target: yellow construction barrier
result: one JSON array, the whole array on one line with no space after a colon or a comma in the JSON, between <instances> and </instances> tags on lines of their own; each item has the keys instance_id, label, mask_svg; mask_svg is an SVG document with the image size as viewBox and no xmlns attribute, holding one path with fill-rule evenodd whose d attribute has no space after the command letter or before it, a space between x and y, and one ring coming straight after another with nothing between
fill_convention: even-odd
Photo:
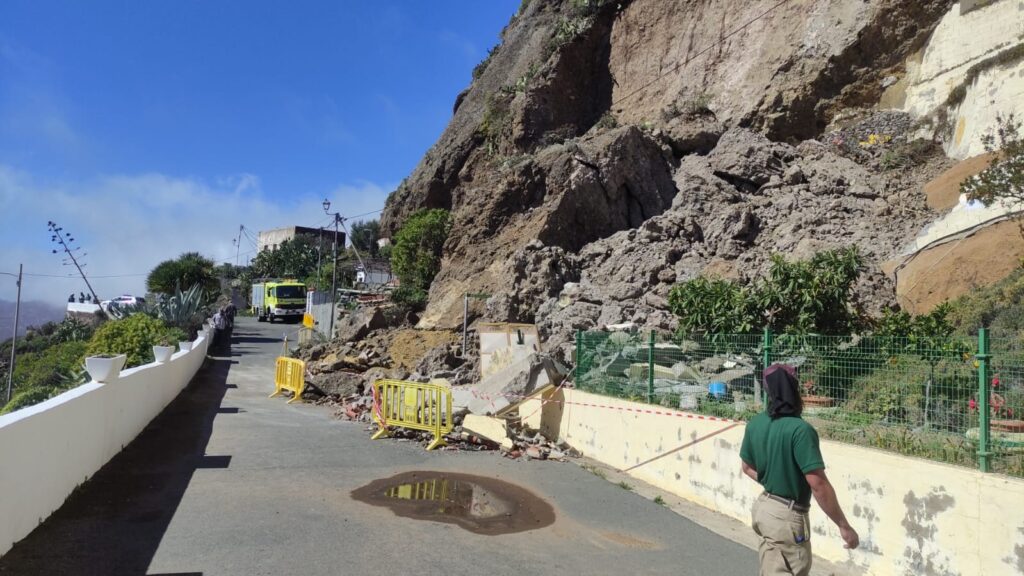
<instances>
[{"instance_id":1,"label":"yellow construction barrier","mask_svg":"<svg viewBox=\"0 0 1024 576\"><path fill-rule=\"evenodd\" d=\"M275 392L268 397L274 397L284 391L289 391L293 392L293 396L287 403L301 402L301 395L305 387L304 374L304 362L301 360L283 357L278 357L276 362L275 381Z\"/></svg>"},{"instance_id":2,"label":"yellow construction barrier","mask_svg":"<svg viewBox=\"0 0 1024 576\"><path fill-rule=\"evenodd\" d=\"M373 439L389 436L389 427L399 427L430 432L434 435L433 441L428 445L427 451L445 445L444 436L453 430L452 405L451 391L448 387L435 384L421 383L392 380L379 380L374 383L374 420L381 428L373 435Z\"/></svg>"}]
</instances>

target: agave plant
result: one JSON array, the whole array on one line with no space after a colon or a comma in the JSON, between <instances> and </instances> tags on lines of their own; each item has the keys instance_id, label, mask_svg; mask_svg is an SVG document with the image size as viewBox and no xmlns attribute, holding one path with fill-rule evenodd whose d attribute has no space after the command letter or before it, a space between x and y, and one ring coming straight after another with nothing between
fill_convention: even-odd
<instances>
[{"instance_id":1,"label":"agave plant","mask_svg":"<svg viewBox=\"0 0 1024 576\"><path fill-rule=\"evenodd\" d=\"M140 303L134 304L127 304L111 302L106 309L107 314L112 318L116 320L122 320L134 314L141 313L154 317L159 317L154 306Z\"/></svg>"},{"instance_id":2,"label":"agave plant","mask_svg":"<svg viewBox=\"0 0 1024 576\"><path fill-rule=\"evenodd\" d=\"M153 306L156 313L156 317L169 326L180 328L189 333L190 338L194 338L199 328L205 319L207 299L203 289L198 283L185 291L177 289L175 294L157 301Z\"/></svg>"}]
</instances>

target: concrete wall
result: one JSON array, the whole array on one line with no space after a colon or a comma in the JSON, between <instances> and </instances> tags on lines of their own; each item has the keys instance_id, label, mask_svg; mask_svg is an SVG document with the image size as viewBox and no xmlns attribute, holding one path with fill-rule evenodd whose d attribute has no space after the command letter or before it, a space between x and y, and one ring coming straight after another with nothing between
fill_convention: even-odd
<instances>
[{"instance_id":1,"label":"concrete wall","mask_svg":"<svg viewBox=\"0 0 1024 576\"><path fill-rule=\"evenodd\" d=\"M901 99L889 94L883 97L883 102L902 102L902 108L918 118L927 118L944 106L949 94L963 82L971 66L1024 41L1024 0L998 0L982 5L974 1L968 11L955 4L938 25L923 50L908 61L906 79L891 90L905 93ZM1024 61L995 67L982 73L968 89L963 103L949 114L955 131L953 139L946 143L946 154L960 159L984 153L980 138L995 125L996 114L1015 112L1018 118L1024 116Z\"/></svg>"},{"instance_id":2,"label":"concrete wall","mask_svg":"<svg viewBox=\"0 0 1024 576\"><path fill-rule=\"evenodd\" d=\"M1024 480L962 468L829 441L821 441L828 472L849 519L861 536L861 549L844 551L837 531L815 505L811 513L814 553L830 560L854 566L871 575L1007 575L1024 573ZM759 486L741 474L738 453L744 430L742 424L707 439L699 439L719 431L733 423L701 419L679 412L656 408L671 415L648 414L653 407L572 390L557 391L557 402L539 406L538 400L529 401L520 411L530 426L543 429L547 435L563 438L586 456L622 470L697 439L697 444L629 472L635 477L704 506L748 523L752 501L761 491Z\"/></svg>"},{"instance_id":3,"label":"concrete wall","mask_svg":"<svg viewBox=\"0 0 1024 576\"><path fill-rule=\"evenodd\" d=\"M0 501L0 555L27 535L61 505L74 489L89 478L138 435L143 429L191 380L205 359L209 340L201 334L191 351L176 353L168 363L146 365L122 371L118 380L105 384L90 382L42 403L0 417Z\"/></svg>"}]
</instances>

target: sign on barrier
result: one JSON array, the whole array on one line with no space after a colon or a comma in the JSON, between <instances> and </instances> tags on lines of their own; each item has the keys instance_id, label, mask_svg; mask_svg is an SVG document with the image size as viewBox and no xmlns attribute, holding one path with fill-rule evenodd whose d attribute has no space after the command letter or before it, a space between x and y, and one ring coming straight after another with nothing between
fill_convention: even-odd
<instances>
[{"instance_id":1,"label":"sign on barrier","mask_svg":"<svg viewBox=\"0 0 1024 576\"><path fill-rule=\"evenodd\" d=\"M275 392L268 397L275 397L283 391L289 391L293 392L293 397L287 401L289 404L295 402L301 402L301 395L304 389L305 384L304 379L304 362L300 360L283 357L278 357L276 362L275 379Z\"/></svg>"},{"instance_id":2,"label":"sign on barrier","mask_svg":"<svg viewBox=\"0 0 1024 576\"><path fill-rule=\"evenodd\" d=\"M442 385L392 380L379 380L374 383L374 419L381 428L373 435L373 439L389 436L389 427L400 427L434 433L434 438L427 448L429 450L445 445L444 436L453 430L452 403L450 389Z\"/></svg>"}]
</instances>

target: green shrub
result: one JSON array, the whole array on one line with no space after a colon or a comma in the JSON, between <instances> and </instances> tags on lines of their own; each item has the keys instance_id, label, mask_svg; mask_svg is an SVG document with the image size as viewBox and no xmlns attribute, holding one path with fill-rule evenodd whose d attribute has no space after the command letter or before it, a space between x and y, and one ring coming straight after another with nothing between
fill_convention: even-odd
<instances>
[{"instance_id":1,"label":"green shrub","mask_svg":"<svg viewBox=\"0 0 1024 576\"><path fill-rule=\"evenodd\" d=\"M31 387L22 390L12 396L11 401L5 405L0 411L0 415L8 414L17 410L40 403L60 393L61 390L50 388Z\"/></svg>"},{"instance_id":2,"label":"green shrub","mask_svg":"<svg viewBox=\"0 0 1024 576\"><path fill-rule=\"evenodd\" d=\"M400 281L399 297L426 302L426 293L434 277L440 269L442 249L451 227L450 215L446 209L432 209L415 212L395 235L391 256L392 269Z\"/></svg>"},{"instance_id":3,"label":"green shrub","mask_svg":"<svg viewBox=\"0 0 1024 576\"><path fill-rule=\"evenodd\" d=\"M152 346L158 344L165 338L180 338L181 331L171 332L161 321L143 314L134 314L122 320L107 322L96 331L87 348L87 355L110 354L127 354L126 367L138 366L154 361Z\"/></svg>"},{"instance_id":4,"label":"green shrub","mask_svg":"<svg viewBox=\"0 0 1024 576\"><path fill-rule=\"evenodd\" d=\"M688 335L697 332L717 334L750 332L766 324L777 333L792 333L845 334L853 332L861 318L850 304L850 291L862 268L862 259L856 247L846 249L826 251L816 254L809 260L789 262L780 255L774 255L768 277L756 285L747 288L733 281L699 278L674 286L669 295L669 309L680 317L680 334Z\"/></svg>"},{"instance_id":5,"label":"green shrub","mask_svg":"<svg viewBox=\"0 0 1024 576\"><path fill-rule=\"evenodd\" d=\"M488 66L493 58L498 52L500 48L500 44L494 46L488 50L488 53L484 59L475 66L472 72L472 78L475 80L481 76Z\"/></svg>"},{"instance_id":6,"label":"green shrub","mask_svg":"<svg viewBox=\"0 0 1024 576\"><path fill-rule=\"evenodd\" d=\"M28 354L18 357L15 367L14 378L18 388L57 387L63 386L68 374L80 369L87 350L87 343L82 341L72 341L54 345L42 351Z\"/></svg>"},{"instance_id":7,"label":"green shrub","mask_svg":"<svg viewBox=\"0 0 1024 576\"><path fill-rule=\"evenodd\" d=\"M994 284L976 289L950 302L949 321L957 333L970 334L976 332L979 327L989 327L1017 333L1024 332L1024 277L1024 269L1018 269L1002 280Z\"/></svg>"},{"instance_id":8,"label":"green shrub","mask_svg":"<svg viewBox=\"0 0 1024 576\"><path fill-rule=\"evenodd\" d=\"M147 278L147 290L156 293L170 294L182 287L188 287L199 284L205 293L216 294L220 292L220 282L214 272L215 265L213 261L195 252L183 253L178 259L162 261L150 273Z\"/></svg>"},{"instance_id":9,"label":"green shrub","mask_svg":"<svg viewBox=\"0 0 1024 576\"><path fill-rule=\"evenodd\" d=\"M760 320L752 294L747 288L731 281L699 277L671 288L669 299L669 309L679 317L679 330L681 334L691 334L697 332L705 332L714 334L748 333L754 330Z\"/></svg>"}]
</instances>

